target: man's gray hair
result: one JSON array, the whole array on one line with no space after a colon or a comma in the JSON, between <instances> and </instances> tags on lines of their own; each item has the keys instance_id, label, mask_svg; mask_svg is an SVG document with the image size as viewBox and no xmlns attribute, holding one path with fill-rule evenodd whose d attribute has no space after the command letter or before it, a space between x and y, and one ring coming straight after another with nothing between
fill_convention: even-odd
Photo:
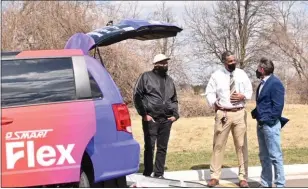
<instances>
[{"instance_id":1,"label":"man's gray hair","mask_svg":"<svg viewBox=\"0 0 308 189\"><path fill-rule=\"evenodd\" d=\"M259 66L264 69L264 71L266 75L270 75L270 74L274 73L274 66L273 62L269 59L264 57L263 56L260 60Z\"/></svg>"}]
</instances>

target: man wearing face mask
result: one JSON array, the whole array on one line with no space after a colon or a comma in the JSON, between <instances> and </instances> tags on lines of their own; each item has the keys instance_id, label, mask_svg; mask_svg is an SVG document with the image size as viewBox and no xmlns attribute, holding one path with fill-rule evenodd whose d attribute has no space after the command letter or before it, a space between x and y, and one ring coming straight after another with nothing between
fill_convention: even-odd
<instances>
[{"instance_id":1,"label":"man wearing face mask","mask_svg":"<svg viewBox=\"0 0 308 189\"><path fill-rule=\"evenodd\" d=\"M214 187L219 184L219 180L221 173L225 148L230 131L232 132L235 147L239 164L239 171L238 178L240 187L248 187L247 179L248 165L248 160L247 137L246 133L247 129L246 121L245 100L251 98L252 94L252 85L246 73L242 69L236 68L236 61L232 52L227 51L222 54L221 58L224 68L218 70L213 73L207 85L205 94L209 105L214 108L216 113L215 120L214 131L213 150L210 167L211 179L208 183L208 187Z\"/></svg>"},{"instance_id":2,"label":"man wearing face mask","mask_svg":"<svg viewBox=\"0 0 308 189\"><path fill-rule=\"evenodd\" d=\"M261 177L261 185L264 187L272 187L272 165L274 166L275 174L275 185L278 187L285 187L285 178L283 164L283 156L281 147L280 136L281 129L289 120L285 118L281 117L284 105L284 100L285 90L281 81L277 77L273 75L274 69L274 65L272 61L266 58L262 58L260 62L256 71L256 75L258 79L261 79L261 83L258 87L256 94L256 108L251 112L253 119L257 119L257 132L259 147L259 156L262 168Z\"/></svg>"},{"instance_id":3,"label":"man wearing face mask","mask_svg":"<svg viewBox=\"0 0 308 189\"><path fill-rule=\"evenodd\" d=\"M167 149L170 133L172 123L176 121L179 117L178 110L178 103L175 85L171 77L167 75L169 58L162 54L155 55L153 62L154 70L143 73L137 80L134 91L134 103L138 113L142 118L145 146L144 144L144 170L143 175L150 176L154 170L154 177L163 178ZM153 166L154 150L156 140L157 142L157 149L154 169Z\"/></svg>"}]
</instances>

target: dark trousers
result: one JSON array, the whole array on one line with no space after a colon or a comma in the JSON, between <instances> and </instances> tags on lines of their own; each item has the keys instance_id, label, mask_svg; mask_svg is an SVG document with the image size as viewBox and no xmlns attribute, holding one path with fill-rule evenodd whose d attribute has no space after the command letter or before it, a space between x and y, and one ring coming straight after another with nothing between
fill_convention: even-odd
<instances>
[{"instance_id":1,"label":"dark trousers","mask_svg":"<svg viewBox=\"0 0 308 189\"><path fill-rule=\"evenodd\" d=\"M153 161L154 155L155 143L157 140L157 149L155 163L154 172L154 176L163 176L164 172L164 167L165 163L168 144L170 133L172 122L168 120L167 121L161 122L155 121L157 122L149 121L142 121L143 126L144 138L145 145L144 148L144 165L145 169L144 170L143 175L148 176L152 175L153 169Z\"/></svg>"}]
</instances>

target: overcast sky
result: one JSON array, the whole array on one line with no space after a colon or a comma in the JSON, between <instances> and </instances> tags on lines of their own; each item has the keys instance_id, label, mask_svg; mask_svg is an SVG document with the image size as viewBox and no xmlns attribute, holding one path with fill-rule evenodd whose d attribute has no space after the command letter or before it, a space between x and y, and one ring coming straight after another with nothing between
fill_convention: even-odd
<instances>
[{"instance_id":1,"label":"overcast sky","mask_svg":"<svg viewBox=\"0 0 308 189\"><path fill-rule=\"evenodd\" d=\"M185 4L188 4L192 1L165 1L167 7L172 7L173 12L178 19L179 20L180 24L183 24L183 19L179 19L180 18L182 18L182 16L185 10ZM149 12L152 12L155 8L156 10L156 6L160 4L163 1L139 1L138 3L142 9L142 16L147 16ZM204 1L201 3L205 3L209 5L210 8L215 1Z\"/></svg>"}]
</instances>

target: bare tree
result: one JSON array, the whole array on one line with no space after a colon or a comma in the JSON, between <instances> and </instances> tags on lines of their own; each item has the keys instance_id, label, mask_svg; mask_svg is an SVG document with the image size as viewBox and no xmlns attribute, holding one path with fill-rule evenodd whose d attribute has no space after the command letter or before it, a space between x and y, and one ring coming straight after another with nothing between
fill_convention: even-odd
<instances>
[{"instance_id":1,"label":"bare tree","mask_svg":"<svg viewBox=\"0 0 308 189\"><path fill-rule=\"evenodd\" d=\"M138 1L123 1L122 4L123 2L125 9L124 7L122 15L121 17L124 19L136 19L140 18L142 9L140 6Z\"/></svg>"},{"instance_id":2,"label":"bare tree","mask_svg":"<svg viewBox=\"0 0 308 189\"><path fill-rule=\"evenodd\" d=\"M185 8L185 22L191 34L190 37L193 41L192 46L194 58L203 60L205 62L213 62L220 63L221 55L223 51L229 50L235 52L239 60L240 68L245 68L255 61L260 51L264 49L263 44L259 42L259 31L262 30L264 18L264 14L266 11L268 2L262 1L253 1L249 0L241 1L237 1L226 1L216 2L213 6L212 11L207 8L206 4L200 2L188 4Z\"/></svg>"},{"instance_id":3,"label":"bare tree","mask_svg":"<svg viewBox=\"0 0 308 189\"><path fill-rule=\"evenodd\" d=\"M264 39L266 39L271 50L268 53L277 58L278 60L287 62L294 67L298 75L301 80L308 80L308 34L307 30L308 24L307 18L308 14L305 8L299 9L300 2L289 2L272 2L272 12L267 15L271 18L269 21L269 27L262 32ZM272 52L276 53L276 57L273 53ZM276 49L275 51L272 49Z\"/></svg>"},{"instance_id":4,"label":"bare tree","mask_svg":"<svg viewBox=\"0 0 308 189\"><path fill-rule=\"evenodd\" d=\"M302 2L291 1L279 2L272 1L271 6L272 11L268 12L268 27L262 31L262 36L268 44L267 54L275 59L277 64L278 63L285 67L284 76L284 83L286 87L289 99L297 103L308 103L307 92L308 94L308 85L307 87L308 78L308 30L307 32L308 24L307 18L308 14L306 9L307 5ZM297 77L293 77L295 72Z\"/></svg>"},{"instance_id":5,"label":"bare tree","mask_svg":"<svg viewBox=\"0 0 308 189\"><path fill-rule=\"evenodd\" d=\"M48 49L63 48L68 38L76 32L81 32L86 33L100 27L105 26L108 21L113 20L116 22L126 17L137 17L140 12L140 8L138 6L138 2L118 3L113 4L107 3L99 3L97 4L93 1L43 1L14 1L6 3L5 9L2 13L2 49L11 50L42 49Z\"/></svg>"},{"instance_id":6,"label":"bare tree","mask_svg":"<svg viewBox=\"0 0 308 189\"><path fill-rule=\"evenodd\" d=\"M177 82L175 83L179 83L184 81L187 80L187 76L185 72L184 73L183 62L183 57L179 54L181 54L180 49L183 42L179 37L174 37L170 38L165 38L156 40L147 44L150 53L148 53L150 58L152 59L155 54L162 53L171 58L170 63L170 70L169 72L172 76ZM172 23L178 25L176 21L176 18L173 12L171 7L167 6L166 2L164 1L160 1L156 7L153 12L149 13L148 18L150 20L159 21L168 23Z\"/></svg>"},{"instance_id":7,"label":"bare tree","mask_svg":"<svg viewBox=\"0 0 308 189\"><path fill-rule=\"evenodd\" d=\"M100 16L101 15L99 19L104 19L105 24L106 26L107 22L111 21L114 23L116 23L123 19L136 19L140 18L140 14L142 10L140 6L138 1L114 1L116 2L108 1L101 1L97 3L97 8L100 12ZM101 27L103 25L101 25L97 27Z\"/></svg>"},{"instance_id":8,"label":"bare tree","mask_svg":"<svg viewBox=\"0 0 308 189\"><path fill-rule=\"evenodd\" d=\"M149 14L148 19L152 20L165 22L170 23L175 23L175 20L174 15L171 8L167 6L165 1L162 1L157 5L155 10L151 13ZM155 54L160 53L166 54L167 56L171 56L174 54L174 50L177 42L175 37L171 38L166 38L158 40L156 40L156 44L154 49L155 53L154 51Z\"/></svg>"},{"instance_id":9,"label":"bare tree","mask_svg":"<svg viewBox=\"0 0 308 189\"><path fill-rule=\"evenodd\" d=\"M93 12L95 4L92 2L69 1L71 2L51 1L42 2L38 1L25 1L21 2L14 2L15 6L8 6L5 11L2 12L3 19L2 24L2 50L18 50L41 49L56 49L63 48L66 42L70 36L77 32L81 32L85 33L92 30L91 20L94 20ZM15 8L16 5L21 8Z\"/></svg>"}]
</instances>

